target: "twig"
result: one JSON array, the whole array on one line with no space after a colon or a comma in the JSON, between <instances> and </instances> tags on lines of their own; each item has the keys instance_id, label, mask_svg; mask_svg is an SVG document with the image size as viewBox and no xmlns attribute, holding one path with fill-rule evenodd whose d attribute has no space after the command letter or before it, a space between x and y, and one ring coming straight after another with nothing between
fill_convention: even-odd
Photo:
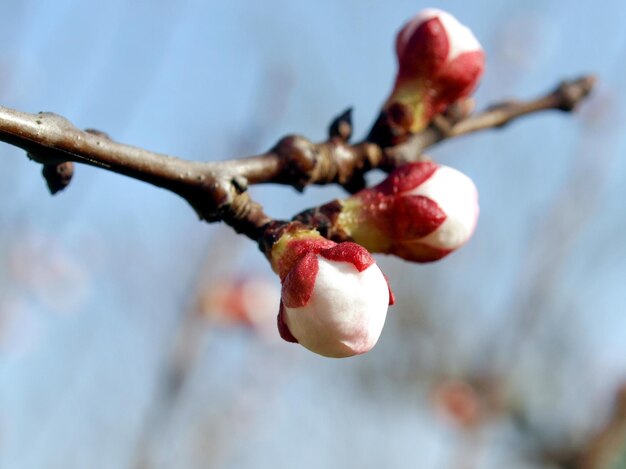
<instances>
[{"instance_id":1,"label":"twig","mask_svg":"<svg viewBox=\"0 0 626 469\"><path fill-rule=\"evenodd\" d=\"M415 160L416 156L428 148L444 140L457 137L487 129L501 128L520 117L533 113L548 110L558 110L566 112L570 112L576 108L581 101L589 95L597 81L596 76L588 75L569 81L563 81L553 92L533 100L525 101L508 101L491 106L484 111L475 115L464 118L447 129L442 129L441 124L433 125L412 137L406 142L386 151L386 156L394 166Z\"/></svg>"},{"instance_id":2,"label":"twig","mask_svg":"<svg viewBox=\"0 0 626 469\"><path fill-rule=\"evenodd\" d=\"M24 149L32 159L45 165L47 181L53 192L64 188L69 181L66 170L59 178L57 167L67 162L88 164L131 177L171 191L185 199L196 211L201 219L211 222L223 221L254 240L258 240L265 226L272 221L263 211L262 207L250 199L246 189L249 184L274 183L290 185L299 190L311 184L337 183L352 193L365 186L364 174L374 168L389 170L398 165L417 160L426 149L443 140L487 129L501 127L521 116L549 109L570 111L589 94L595 82L595 77L588 76L564 83L553 92L536 100L508 102L494 106L471 117L469 108L460 114L453 112L438 116L430 127L397 146L384 148L374 141L363 141L352 145L348 141L352 133L350 112L343 113L330 124L328 141L316 144L301 136L293 135L283 138L267 153L243 158L211 163L190 161L115 142L103 133L93 130L81 131L64 118L52 113L31 114L0 107L0 140Z\"/></svg>"}]
</instances>

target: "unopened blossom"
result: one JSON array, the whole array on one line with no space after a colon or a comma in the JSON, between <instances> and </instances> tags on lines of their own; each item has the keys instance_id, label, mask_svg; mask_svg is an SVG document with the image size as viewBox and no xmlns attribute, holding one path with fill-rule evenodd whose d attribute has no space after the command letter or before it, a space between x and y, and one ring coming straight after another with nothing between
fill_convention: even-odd
<instances>
[{"instance_id":1,"label":"unopened blossom","mask_svg":"<svg viewBox=\"0 0 626 469\"><path fill-rule=\"evenodd\" d=\"M412 132L416 132L426 127L433 117L443 111L451 104L470 95L477 85L484 69L485 54L480 44L470 29L463 25L449 13L436 9L425 9L404 26L398 34L396 40L396 52L398 60L398 72L393 90L385 105L385 111L391 114L391 118L404 121L398 123Z\"/></svg>"},{"instance_id":2,"label":"unopened blossom","mask_svg":"<svg viewBox=\"0 0 626 469\"><path fill-rule=\"evenodd\" d=\"M341 210L337 222L340 229L350 237L370 251L393 254L410 261L425 262L438 260L465 244L474 232L479 214L478 195L476 187L469 177L457 170L431 162L417 162L402 166L393 171L381 184L361 191L341 203Z\"/></svg>"},{"instance_id":3,"label":"unopened blossom","mask_svg":"<svg viewBox=\"0 0 626 469\"><path fill-rule=\"evenodd\" d=\"M282 285L281 300L278 318L278 326L281 337L287 341L297 343L314 352L324 356L338 358L362 354L372 349L378 340L385 322L388 305L393 303L393 298L386 279L368 251L357 244L348 242L338 244L323 238L313 229L284 234L272 249L271 256L273 268L280 276Z\"/></svg>"}]
</instances>

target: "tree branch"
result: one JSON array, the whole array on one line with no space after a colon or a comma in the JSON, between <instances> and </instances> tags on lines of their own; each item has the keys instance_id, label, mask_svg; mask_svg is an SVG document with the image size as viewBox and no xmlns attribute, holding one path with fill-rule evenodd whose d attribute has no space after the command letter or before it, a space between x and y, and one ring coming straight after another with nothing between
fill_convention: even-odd
<instances>
[{"instance_id":1,"label":"tree branch","mask_svg":"<svg viewBox=\"0 0 626 469\"><path fill-rule=\"evenodd\" d=\"M350 110L343 113L330 124L328 140L317 144L295 134L281 139L268 153L220 162L202 162L190 161L115 142L104 133L94 130L81 131L64 118L52 113L31 114L0 107L0 140L24 149L32 159L44 165L44 174L52 193L62 189L68 184L72 174L71 162L87 164L128 176L171 191L187 200L201 218L209 222L224 221L238 231L257 241L265 226L273 220L263 212L262 207L250 199L247 192L248 184L273 183L290 185L300 191L310 184L340 183L349 192L359 191L365 184L364 174L375 167L389 171L396 166L419 159L423 151L441 141L482 130L501 127L521 116L540 111L552 109L570 111L589 94L595 82L595 77L588 76L564 83L551 93L532 101L511 101L496 105L479 114L471 115L471 107L464 102L450 108L448 112L437 117L428 128L396 146L383 148L375 140L349 144L352 131Z\"/></svg>"},{"instance_id":2,"label":"tree branch","mask_svg":"<svg viewBox=\"0 0 626 469\"><path fill-rule=\"evenodd\" d=\"M597 81L596 76L588 75L576 79L560 83L555 90L548 94L533 100L525 101L508 101L491 106L484 111L472 116L467 116L455 122L434 120L432 125L423 131L414 135L407 141L395 147L386 150L386 156L392 167L415 160L423 151L441 141L488 129L502 128L514 120L532 113L549 110L557 110L567 112L573 111L591 92Z\"/></svg>"}]
</instances>

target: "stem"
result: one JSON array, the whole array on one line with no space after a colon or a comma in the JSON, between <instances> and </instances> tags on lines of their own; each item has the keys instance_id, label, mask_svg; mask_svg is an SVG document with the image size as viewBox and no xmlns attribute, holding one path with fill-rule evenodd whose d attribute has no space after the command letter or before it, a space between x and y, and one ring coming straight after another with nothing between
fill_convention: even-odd
<instances>
[{"instance_id":1,"label":"stem","mask_svg":"<svg viewBox=\"0 0 626 469\"><path fill-rule=\"evenodd\" d=\"M423 151L441 141L488 129L500 128L521 117L537 112L549 110L559 110L565 112L571 112L590 94L597 81L596 77L590 75L569 81L564 81L551 93L529 101L507 101L491 106L484 111L475 115L467 117L447 126L439 120L423 131L414 135L407 141L395 147L387 149L385 153L392 167L416 160Z\"/></svg>"},{"instance_id":2,"label":"stem","mask_svg":"<svg viewBox=\"0 0 626 469\"><path fill-rule=\"evenodd\" d=\"M449 113L438 116L428 128L395 147L383 148L373 140L352 144L348 143L352 130L349 111L343 113L331 123L328 141L317 144L295 134L281 139L271 151L259 155L213 163L190 161L115 142L102 132L92 130L80 131L66 119L53 113L31 114L0 107L0 140L25 150L31 158L44 165L44 173L52 192L64 189L72 175L71 167L60 166L67 162L88 164L131 177L174 192L191 204L201 218L209 222L224 221L238 231L257 241L264 226L273 221L263 211L262 207L250 199L247 193L247 184L274 183L290 185L300 191L310 184L338 183L350 192L356 192L365 186L364 174L375 168L389 170L399 165L419 159L424 150L444 140L483 130L501 127L518 118L536 112L552 109L571 111L589 94L596 81L592 75L564 82L553 92L534 100L503 102L475 115Z\"/></svg>"}]
</instances>

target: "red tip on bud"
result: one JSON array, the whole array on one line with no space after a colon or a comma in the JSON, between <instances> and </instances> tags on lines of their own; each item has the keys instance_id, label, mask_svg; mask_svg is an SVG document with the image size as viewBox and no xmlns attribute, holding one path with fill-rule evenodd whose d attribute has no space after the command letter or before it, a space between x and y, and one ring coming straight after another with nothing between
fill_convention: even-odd
<instances>
[{"instance_id":1,"label":"red tip on bud","mask_svg":"<svg viewBox=\"0 0 626 469\"><path fill-rule=\"evenodd\" d=\"M397 35L396 46L399 68L394 89L384 108L388 110L399 103L410 108L414 116L409 130L415 132L425 127L435 115L441 113L451 104L470 95L477 85L484 69L485 54L481 46L469 28L462 25L458 20L448 13L437 9L426 9L408 22Z\"/></svg>"}]
</instances>

